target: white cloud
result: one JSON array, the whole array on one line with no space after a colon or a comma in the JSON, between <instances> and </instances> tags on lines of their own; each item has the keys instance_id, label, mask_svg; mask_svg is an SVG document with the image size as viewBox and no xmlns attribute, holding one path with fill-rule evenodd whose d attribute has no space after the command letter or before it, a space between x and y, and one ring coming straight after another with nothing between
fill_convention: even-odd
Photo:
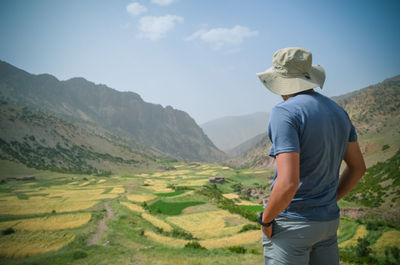
<instances>
[{"instance_id":1,"label":"white cloud","mask_svg":"<svg viewBox=\"0 0 400 265\"><path fill-rule=\"evenodd\" d=\"M127 12L134 16L138 16L146 12L147 12L147 8L139 3L135 2L129 3L126 7Z\"/></svg>"},{"instance_id":2,"label":"white cloud","mask_svg":"<svg viewBox=\"0 0 400 265\"><path fill-rule=\"evenodd\" d=\"M147 16L140 18L138 28L141 33L140 36L151 40L158 40L166 36L167 33L171 31L175 27L176 23L182 23L184 19L182 17L174 15L167 15L165 16L156 17L154 16Z\"/></svg>"},{"instance_id":3,"label":"white cloud","mask_svg":"<svg viewBox=\"0 0 400 265\"><path fill-rule=\"evenodd\" d=\"M155 4L163 6L165 6L169 5L175 1L173 0L151 0L152 3Z\"/></svg>"},{"instance_id":4,"label":"white cloud","mask_svg":"<svg viewBox=\"0 0 400 265\"><path fill-rule=\"evenodd\" d=\"M197 38L212 45L213 48L217 50L224 48L232 49L237 50L237 47L242 43L245 38L256 36L258 35L258 31L253 31L246 27L237 25L230 29L228 28L216 28L208 30L202 29L194 33L190 36L184 40L191 41L197 39Z\"/></svg>"}]
</instances>

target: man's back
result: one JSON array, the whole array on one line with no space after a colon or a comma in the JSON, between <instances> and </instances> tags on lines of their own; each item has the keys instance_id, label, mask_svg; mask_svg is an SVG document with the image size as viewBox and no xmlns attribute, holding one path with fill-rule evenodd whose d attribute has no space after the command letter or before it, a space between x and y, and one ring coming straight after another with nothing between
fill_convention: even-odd
<instances>
[{"instance_id":1,"label":"man's back","mask_svg":"<svg viewBox=\"0 0 400 265\"><path fill-rule=\"evenodd\" d=\"M299 94L279 104L272 110L269 128L269 135L273 144L270 152L271 156L284 152L300 152L300 185L289 207L282 212L281 216L294 219L321 221L333 220L339 216L339 210L336 204L336 192L338 183L340 166L346 151L349 141L357 141L355 131L345 111L338 105L328 98L315 92Z\"/></svg>"}]
</instances>

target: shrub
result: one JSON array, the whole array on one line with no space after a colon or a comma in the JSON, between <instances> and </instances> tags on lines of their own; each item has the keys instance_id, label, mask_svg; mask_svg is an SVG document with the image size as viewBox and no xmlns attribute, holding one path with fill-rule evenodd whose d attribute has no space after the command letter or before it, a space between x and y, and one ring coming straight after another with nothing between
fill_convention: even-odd
<instances>
[{"instance_id":1,"label":"shrub","mask_svg":"<svg viewBox=\"0 0 400 265\"><path fill-rule=\"evenodd\" d=\"M192 240L194 239L193 235L183 230L178 229L174 228L171 233L170 233L172 237L178 238L182 238L188 240Z\"/></svg>"},{"instance_id":2,"label":"shrub","mask_svg":"<svg viewBox=\"0 0 400 265\"><path fill-rule=\"evenodd\" d=\"M15 230L14 229L10 227L11 228L8 228L2 231L3 236L4 235L7 235L15 233Z\"/></svg>"},{"instance_id":3,"label":"shrub","mask_svg":"<svg viewBox=\"0 0 400 265\"><path fill-rule=\"evenodd\" d=\"M73 252L73 259L78 260L76 259L81 259L87 257L88 255L87 253L81 250L76 250L78 251Z\"/></svg>"},{"instance_id":4,"label":"shrub","mask_svg":"<svg viewBox=\"0 0 400 265\"><path fill-rule=\"evenodd\" d=\"M370 242L365 238L358 238L357 241L356 252L357 256L362 257L368 257L372 251L370 247Z\"/></svg>"},{"instance_id":5,"label":"shrub","mask_svg":"<svg viewBox=\"0 0 400 265\"><path fill-rule=\"evenodd\" d=\"M197 241L190 241L192 242L188 242L185 246L185 248L200 249L205 249L204 247L200 245Z\"/></svg>"},{"instance_id":6,"label":"shrub","mask_svg":"<svg viewBox=\"0 0 400 265\"><path fill-rule=\"evenodd\" d=\"M391 147L387 144L386 144L382 146L382 151L389 149Z\"/></svg>"},{"instance_id":7,"label":"shrub","mask_svg":"<svg viewBox=\"0 0 400 265\"><path fill-rule=\"evenodd\" d=\"M239 232L239 233L251 230L258 230L260 229L260 225L248 224L247 224L243 226Z\"/></svg>"},{"instance_id":8,"label":"shrub","mask_svg":"<svg viewBox=\"0 0 400 265\"><path fill-rule=\"evenodd\" d=\"M241 254L245 254L247 250L245 250L247 249L241 246L230 246L232 247L228 247L228 250L232 252Z\"/></svg>"}]
</instances>

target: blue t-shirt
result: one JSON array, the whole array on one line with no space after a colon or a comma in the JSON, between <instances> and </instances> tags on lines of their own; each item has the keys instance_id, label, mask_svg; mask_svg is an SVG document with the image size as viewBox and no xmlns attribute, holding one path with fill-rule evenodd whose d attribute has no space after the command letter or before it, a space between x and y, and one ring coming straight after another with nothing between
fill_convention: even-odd
<instances>
[{"instance_id":1,"label":"blue t-shirt","mask_svg":"<svg viewBox=\"0 0 400 265\"><path fill-rule=\"evenodd\" d=\"M275 106L271 113L268 132L272 144L269 156L275 157L278 153L291 152L300 152L300 182L299 187L291 203L279 216L288 218L315 221L329 221L339 217L339 209L336 202L337 190L339 178L339 170L349 143L357 140L357 134L345 110L332 100L316 92L297 95ZM277 171L271 188L272 190L277 176Z\"/></svg>"}]
</instances>

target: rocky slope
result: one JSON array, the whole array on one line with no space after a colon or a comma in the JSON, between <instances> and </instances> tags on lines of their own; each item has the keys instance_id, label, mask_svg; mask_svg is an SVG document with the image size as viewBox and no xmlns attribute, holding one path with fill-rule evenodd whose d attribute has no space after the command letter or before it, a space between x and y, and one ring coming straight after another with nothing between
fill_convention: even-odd
<instances>
[{"instance_id":1,"label":"rocky slope","mask_svg":"<svg viewBox=\"0 0 400 265\"><path fill-rule=\"evenodd\" d=\"M160 167L160 163L153 158L137 152L126 145L103 136L97 135L84 129L80 128L51 115L25 107L23 108L1 102L0 105L0 159L15 161L36 169L46 169L54 171L88 174L108 174L126 169L133 171L139 168Z\"/></svg>"},{"instance_id":2,"label":"rocky slope","mask_svg":"<svg viewBox=\"0 0 400 265\"><path fill-rule=\"evenodd\" d=\"M4 62L0 61L0 100L19 106L40 110L63 119L77 126L98 134L108 134L123 140L132 148L151 154L164 154L181 159L205 161L215 161L224 158L224 153L217 149L191 117L186 113L168 106L164 108L160 105L144 102L138 94L131 92L120 92L103 85L97 85L82 78L75 78L65 81L60 81L53 76L47 74L33 75Z\"/></svg>"}]
</instances>

